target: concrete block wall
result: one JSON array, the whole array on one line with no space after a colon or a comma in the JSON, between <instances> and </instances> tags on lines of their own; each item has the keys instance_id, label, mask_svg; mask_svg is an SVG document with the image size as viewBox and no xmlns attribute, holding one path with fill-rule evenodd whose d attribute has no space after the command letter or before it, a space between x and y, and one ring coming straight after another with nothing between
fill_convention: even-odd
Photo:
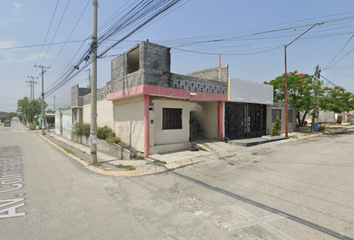
<instances>
[{"instance_id":1,"label":"concrete block wall","mask_svg":"<svg viewBox=\"0 0 354 240\"><path fill-rule=\"evenodd\" d=\"M124 77L120 79L112 79L111 84L112 92L116 92L120 91L141 85L144 83L143 70L140 69L140 70L130 74L128 74Z\"/></svg>"},{"instance_id":2,"label":"concrete block wall","mask_svg":"<svg viewBox=\"0 0 354 240\"><path fill-rule=\"evenodd\" d=\"M77 84L73 86L72 85L71 92L71 106L73 107L82 106L83 104L83 96L84 96L91 93L91 89L89 88L79 88L79 85Z\"/></svg>"},{"instance_id":3,"label":"concrete block wall","mask_svg":"<svg viewBox=\"0 0 354 240\"><path fill-rule=\"evenodd\" d=\"M124 53L111 61L111 81L113 93L114 92L121 90L120 88L116 87L116 83L122 81L124 81L123 80L127 73L127 68L126 53Z\"/></svg>"},{"instance_id":4,"label":"concrete block wall","mask_svg":"<svg viewBox=\"0 0 354 240\"><path fill-rule=\"evenodd\" d=\"M228 94L228 87L227 83L221 82L217 82L215 81L202 79L185 75L173 74L171 74L171 78L170 87L171 87L184 90L200 92L212 93L221 94Z\"/></svg>"},{"instance_id":5,"label":"concrete block wall","mask_svg":"<svg viewBox=\"0 0 354 240\"><path fill-rule=\"evenodd\" d=\"M170 48L169 48L155 44L146 42L142 42L140 45L140 51L141 67L144 69L152 69L163 72L170 72Z\"/></svg>"},{"instance_id":6,"label":"concrete block wall","mask_svg":"<svg viewBox=\"0 0 354 240\"><path fill-rule=\"evenodd\" d=\"M228 82L228 77L229 65L227 64L225 65L224 65L207 69L187 74L185 75L190 76L205 79L223 82L226 83Z\"/></svg>"},{"instance_id":7,"label":"concrete block wall","mask_svg":"<svg viewBox=\"0 0 354 240\"><path fill-rule=\"evenodd\" d=\"M71 106L79 106L78 95L79 97L79 85L77 84L71 87Z\"/></svg>"},{"instance_id":8,"label":"concrete block wall","mask_svg":"<svg viewBox=\"0 0 354 240\"><path fill-rule=\"evenodd\" d=\"M111 76L112 92L121 91L128 88L135 87L143 84L155 86L175 88L184 90L223 94L227 94L228 69L228 65L208 69L186 75L182 75L170 73L170 49L166 47L151 43L143 42L133 48L134 50L138 46L140 50L140 69L134 73L127 74L127 54L129 51L112 60L111 65ZM219 78L219 73L221 77Z\"/></svg>"}]
</instances>

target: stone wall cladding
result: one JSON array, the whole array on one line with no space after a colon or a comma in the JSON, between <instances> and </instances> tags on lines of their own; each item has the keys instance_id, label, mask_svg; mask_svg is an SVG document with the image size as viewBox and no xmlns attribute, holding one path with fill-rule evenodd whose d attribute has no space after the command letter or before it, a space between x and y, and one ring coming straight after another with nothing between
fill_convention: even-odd
<instances>
[{"instance_id":1,"label":"stone wall cladding","mask_svg":"<svg viewBox=\"0 0 354 240\"><path fill-rule=\"evenodd\" d=\"M205 79L223 82L227 83L228 81L228 75L229 65L228 64L224 65L207 69L191 73L185 75L190 76ZM219 75L220 73L220 77L219 79Z\"/></svg>"}]
</instances>

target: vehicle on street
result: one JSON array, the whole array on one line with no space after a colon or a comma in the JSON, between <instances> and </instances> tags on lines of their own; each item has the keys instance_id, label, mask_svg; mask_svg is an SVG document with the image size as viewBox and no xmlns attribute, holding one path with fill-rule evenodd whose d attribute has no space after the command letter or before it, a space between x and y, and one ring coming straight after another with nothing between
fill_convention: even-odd
<instances>
[{"instance_id":1,"label":"vehicle on street","mask_svg":"<svg viewBox=\"0 0 354 240\"><path fill-rule=\"evenodd\" d=\"M4 122L4 127L11 127L11 121L7 120Z\"/></svg>"}]
</instances>

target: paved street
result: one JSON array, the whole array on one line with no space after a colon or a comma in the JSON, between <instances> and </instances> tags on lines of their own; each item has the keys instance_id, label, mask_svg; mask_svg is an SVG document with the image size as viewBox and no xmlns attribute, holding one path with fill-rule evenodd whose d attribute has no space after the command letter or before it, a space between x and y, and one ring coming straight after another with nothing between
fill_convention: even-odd
<instances>
[{"instance_id":1,"label":"paved street","mask_svg":"<svg viewBox=\"0 0 354 240\"><path fill-rule=\"evenodd\" d=\"M354 239L354 134L325 135L301 140L294 139L251 147L248 151L223 159L211 158L201 163L160 174L135 177L106 176L94 173L70 158L33 132L29 132L18 123L13 122L12 127L0 127L0 230L0 239L255 239Z\"/></svg>"}]
</instances>

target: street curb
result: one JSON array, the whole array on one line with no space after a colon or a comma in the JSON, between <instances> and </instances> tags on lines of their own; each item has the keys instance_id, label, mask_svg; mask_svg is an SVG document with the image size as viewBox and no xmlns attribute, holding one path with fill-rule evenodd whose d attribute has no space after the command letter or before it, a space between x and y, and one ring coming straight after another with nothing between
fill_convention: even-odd
<instances>
[{"instance_id":1,"label":"street curb","mask_svg":"<svg viewBox=\"0 0 354 240\"><path fill-rule=\"evenodd\" d=\"M44 136L40 134L38 134L39 136L48 142L56 148L82 165L86 168L93 172L100 174L112 176L140 176L160 173L179 168L205 161L205 159L198 161L194 161L190 159L188 160L183 160L165 165L154 163L159 166L156 167L144 170L138 170L130 171L118 172L106 171L102 169L99 169L90 165L76 156L65 151L62 147L51 141L51 140ZM152 162L157 159L147 158L152 160Z\"/></svg>"}]
</instances>

